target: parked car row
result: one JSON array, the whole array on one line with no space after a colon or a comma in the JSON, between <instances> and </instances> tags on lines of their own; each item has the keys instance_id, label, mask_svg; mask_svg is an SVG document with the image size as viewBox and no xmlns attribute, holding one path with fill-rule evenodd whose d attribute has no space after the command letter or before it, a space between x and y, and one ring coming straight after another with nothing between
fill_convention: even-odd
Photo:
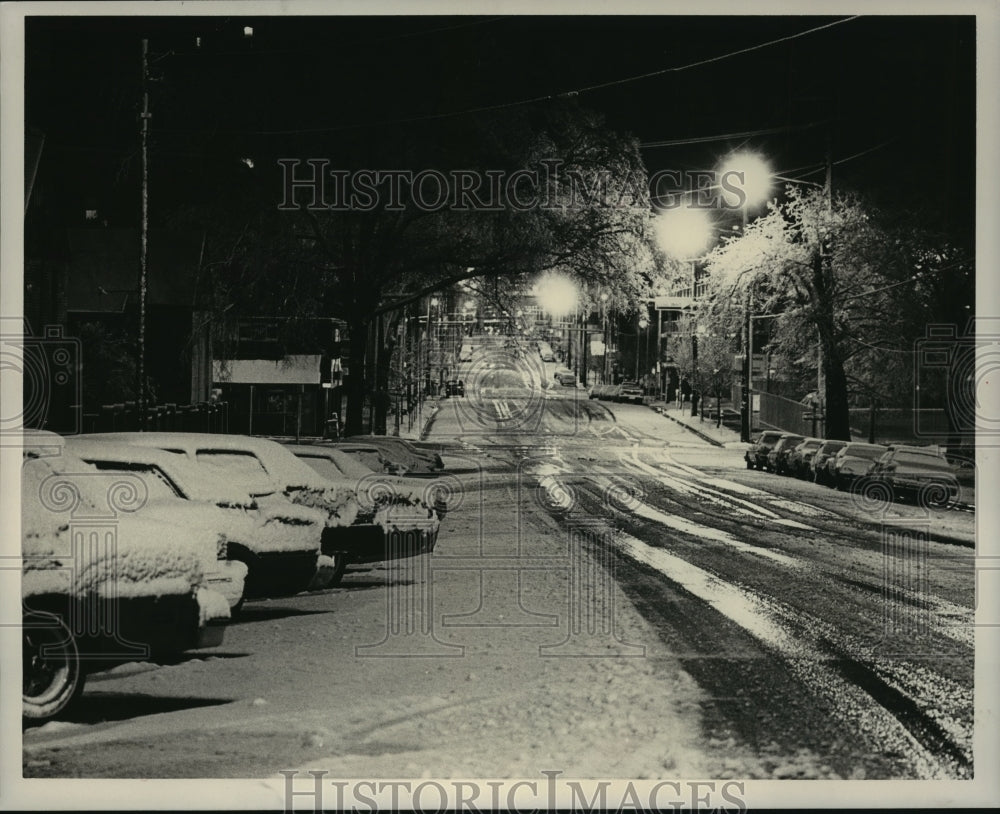
<instances>
[{"instance_id":1,"label":"parked car row","mask_svg":"<svg viewBox=\"0 0 1000 814\"><path fill-rule=\"evenodd\" d=\"M887 445L814 438L777 431L763 431L744 454L747 468L794 476L843 490L857 489L863 481L864 487L881 484L883 494L893 497L912 496L927 505L946 506L958 498L958 474L956 469L937 448L898 444Z\"/></svg>"},{"instance_id":2,"label":"parked car row","mask_svg":"<svg viewBox=\"0 0 1000 814\"><path fill-rule=\"evenodd\" d=\"M155 432L91 434L64 438L52 433L37 433L25 447L22 482L23 594L23 718L40 722L59 715L80 696L87 674L126 660L162 660L192 649L221 644L225 623L252 599L287 596L338 584L350 562L372 562L424 554L434 549L450 491L422 478L442 469L440 454L397 439L346 441L341 444L284 445L262 438L233 435Z\"/></svg>"}]
</instances>

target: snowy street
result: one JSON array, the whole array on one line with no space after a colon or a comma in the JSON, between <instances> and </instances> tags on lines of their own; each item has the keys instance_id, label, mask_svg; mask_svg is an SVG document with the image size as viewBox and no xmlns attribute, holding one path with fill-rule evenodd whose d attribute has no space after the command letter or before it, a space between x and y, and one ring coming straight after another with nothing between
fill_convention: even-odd
<instances>
[{"instance_id":1,"label":"snowy street","mask_svg":"<svg viewBox=\"0 0 1000 814\"><path fill-rule=\"evenodd\" d=\"M440 400L427 440L442 444L453 504L433 555L349 569L342 586L293 598L249 603L220 647L173 666L127 665L93 677L80 713L24 732L26 776L275 778L281 770L323 770L340 777L520 777L551 768L575 777L962 778L972 774L973 514L896 504L878 513L848 493L744 468L740 443L716 447L647 407L589 401L582 389L512 390L504 394Z\"/></svg>"}]
</instances>

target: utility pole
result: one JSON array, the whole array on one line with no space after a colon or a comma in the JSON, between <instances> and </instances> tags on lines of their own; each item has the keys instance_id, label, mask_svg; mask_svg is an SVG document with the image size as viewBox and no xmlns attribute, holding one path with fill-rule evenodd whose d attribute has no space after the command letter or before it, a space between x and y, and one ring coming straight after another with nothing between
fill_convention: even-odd
<instances>
[{"instance_id":1,"label":"utility pole","mask_svg":"<svg viewBox=\"0 0 1000 814\"><path fill-rule=\"evenodd\" d=\"M752 355L752 321L751 317L752 297L754 278L752 277L747 290L747 296L744 313L745 317L743 329L743 366L741 378L742 383L741 392L741 441L750 442L752 434L752 416L753 406L751 385L753 360ZM742 225L741 238L745 237L747 222L747 213L745 205L742 209Z\"/></svg>"},{"instance_id":2,"label":"utility pole","mask_svg":"<svg viewBox=\"0 0 1000 814\"><path fill-rule=\"evenodd\" d=\"M139 432L146 430L145 343L147 278L148 238L148 133L151 114L149 110L148 73L148 39L142 39L142 74L143 108L141 114L141 212L140 255L138 289L137 387L136 402Z\"/></svg>"}]
</instances>

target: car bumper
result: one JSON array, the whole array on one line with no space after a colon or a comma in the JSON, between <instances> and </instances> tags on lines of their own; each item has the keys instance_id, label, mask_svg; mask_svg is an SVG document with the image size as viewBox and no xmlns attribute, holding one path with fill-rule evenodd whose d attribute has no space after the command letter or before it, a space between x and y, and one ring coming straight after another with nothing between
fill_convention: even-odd
<instances>
[{"instance_id":1,"label":"car bumper","mask_svg":"<svg viewBox=\"0 0 1000 814\"><path fill-rule=\"evenodd\" d=\"M304 551L265 553L257 554L249 564L245 594L249 598L256 598L292 595L307 589L316 571L319 552L314 550Z\"/></svg>"},{"instance_id":2,"label":"car bumper","mask_svg":"<svg viewBox=\"0 0 1000 814\"><path fill-rule=\"evenodd\" d=\"M217 569L210 572L206 572L205 577L206 586L225 597L230 608L235 607L243 596L248 572L248 568L245 563L234 560L219 561Z\"/></svg>"},{"instance_id":3,"label":"car bumper","mask_svg":"<svg viewBox=\"0 0 1000 814\"><path fill-rule=\"evenodd\" d=\"M405 558L432 552L436 545L439 527L437 521L403 526L398 525L388 529L377 523L367 524L360 524L350 527L351 533L346 535L337 535L336 539L331 536L329 552L324 546L324 554L340 553L347 557L350 562L360 563L385 561Z\"/></svg>"},{"instance_id":4,"label":"car bumper","mask_svg":"<svg viewBox=\"0 0 1000 814\"><path fill-rule=\"evenodd\" d=\"M897 491L907 491L918 492L923 489L939 488L945 491L952 498L957 498L959 490L957 484L944 481L901 477L884 478L886 484Z\"/></svg>"}]
</instances>

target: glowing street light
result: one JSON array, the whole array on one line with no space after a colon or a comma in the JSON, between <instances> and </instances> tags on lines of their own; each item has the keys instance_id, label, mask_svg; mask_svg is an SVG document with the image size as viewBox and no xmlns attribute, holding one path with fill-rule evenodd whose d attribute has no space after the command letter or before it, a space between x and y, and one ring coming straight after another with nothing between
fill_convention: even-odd
<instances>
[{"instance_id":1,"label":"glowing street light","mask_svg":"<svg viewBox=\"0 0 1000 814\"><path fill-rule=\"evenodd\" d=\"M753 153L742 152L729 155L722 167L719 175L723 199L727 205L733 208L741 208L745 212L748 207L753 207L767 199L771 191L773 175L769 163L758 155Z\"/></svg>"},{"instance_id":2,"label":"glowing street light","mask_svg":"<svg viewBox=\"0 0 1000 814\"><path fill-rule=\"evenodd\" d=\"M689 259L698 255L708 244L712 234L712 223L705 209L689 206L663 210L656 217L654 224L656 240L662 250L677 259Z\"/></svg>"},{"instance_id":3,"label":"glowing street light","mask_svg":"<svg viewBox=\"0 0 1000 814\"><path fill-rule=\"evenodd\" d=\"M573 281L564 276L556 274L549 274L540 279L534 288L534 292L540 305L546 312L555 317L565 316L575 311L579 295L577 286Z\"/></svg>"}]
</instances>

